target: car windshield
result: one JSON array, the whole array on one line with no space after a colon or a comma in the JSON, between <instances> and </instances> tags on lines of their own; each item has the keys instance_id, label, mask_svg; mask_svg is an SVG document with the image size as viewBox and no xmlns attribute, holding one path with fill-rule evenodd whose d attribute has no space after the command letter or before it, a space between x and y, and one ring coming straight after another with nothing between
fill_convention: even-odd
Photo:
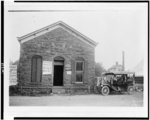
<instances>
[{"instance_id":1,"label":"car windshield","mask_svg":"<svg viewBox=\"0 0 150 120\"><path fill-rule=\"evenodd\" d=\"M133 74L128 74L128 77L133 77L135 75Z\"/></svg>"}]
</instances>

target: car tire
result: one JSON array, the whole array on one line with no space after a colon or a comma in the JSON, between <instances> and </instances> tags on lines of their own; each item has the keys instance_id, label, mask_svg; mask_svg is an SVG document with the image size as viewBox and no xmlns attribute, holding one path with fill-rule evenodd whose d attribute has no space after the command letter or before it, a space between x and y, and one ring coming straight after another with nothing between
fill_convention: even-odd
<instances>
[{"instance_id":1,"label":"car tire","mask_svg":"<svg viewBox=\"0 0 150 120\"><path fill-rule=\"evenodd\" d=\"M130 85L127 89L128 94L132 94L134 92L134 88L131 86Z\"/></svg>"},{"instance_id":2,"label":"car tire","mask_svg":"<svg viewBox=\"0 0 150 120\"><path fill-rule=\"evenodd\" d=\"M102 95L106 96L109 95L110 91L109 87L107 86L103 86L101 90Z\"/></svg>"}]
</instances>

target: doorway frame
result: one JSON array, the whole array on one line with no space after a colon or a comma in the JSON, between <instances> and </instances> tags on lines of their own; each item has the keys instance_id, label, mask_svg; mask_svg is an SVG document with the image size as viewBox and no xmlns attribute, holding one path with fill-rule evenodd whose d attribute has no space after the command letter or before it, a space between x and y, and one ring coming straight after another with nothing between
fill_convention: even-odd
<instances>
[{"instance_id":1,"label":"doorway frame","mask_svg":"<svg viewBox=\"0 0 150 120\"><path fill-rule=\"evenodd\" d=\"M64 87L65 86L64 82L65 76L65 66L66 60L64 56L62 55L55 55L53 58L53 65L52 63L53 67L52 82L52 86L55 87ZM63 68L63 85L61 86L54 86L54 67L55 63L54 65L55 59L57 57L59 57L63 58L64 62L62 63L64 63Z\"/></svg>"}]
</instances>

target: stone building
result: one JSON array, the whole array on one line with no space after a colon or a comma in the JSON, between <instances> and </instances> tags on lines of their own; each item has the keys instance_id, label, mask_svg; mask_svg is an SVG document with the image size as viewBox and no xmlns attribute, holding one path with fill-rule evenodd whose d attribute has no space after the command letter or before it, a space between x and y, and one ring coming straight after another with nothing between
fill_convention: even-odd
<instances>
[{"instance_id":1,"label":"stone building","mask_svg":"<svg viewBox=\"0 0 150 120\"><path fill-rule=\"evenodd\" d=\"M93 81L95 77L95 46L98 44L82 34L63 22L60 21L33 32L18 38L20 45L20 57L18 67L18 85L21 91L27 93L36 92L34 93L44 92L51 93L49 92L58 93L86 93L91 91L93 87Z\"/></svg>"}]
</instances>

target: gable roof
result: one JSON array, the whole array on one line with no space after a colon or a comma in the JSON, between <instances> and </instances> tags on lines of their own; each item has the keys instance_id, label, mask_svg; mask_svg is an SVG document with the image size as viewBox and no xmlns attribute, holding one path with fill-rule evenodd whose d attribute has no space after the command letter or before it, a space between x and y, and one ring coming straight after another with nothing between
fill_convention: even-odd
<instances>
[{"instance_id":1,"label":"gable roof","mask_svg":"<svg viewBox=\"0 0 150 120\"><path fill-rule=\"evenodd\" d=\"M40 29L32 32L23 36L19 37L17 37L18 41L21 43L23 43L36 37L51 31L52 30L53 30L60 27L64 29L73 35L77 37L84 42L85 42L93 46L96 46L98 43L92 40L79 32L65 23L61 21L59 21L55 23Z\"/></svg>"}]
</instances>

